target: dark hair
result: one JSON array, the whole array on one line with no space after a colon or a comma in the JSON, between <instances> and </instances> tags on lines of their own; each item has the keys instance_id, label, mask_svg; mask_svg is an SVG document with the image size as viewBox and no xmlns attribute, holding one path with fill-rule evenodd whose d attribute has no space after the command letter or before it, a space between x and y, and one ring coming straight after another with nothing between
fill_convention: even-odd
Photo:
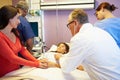
<instances>
[{"instance_id":1,"label":"dark hair","mask_svg":"<svg viewBox=\"0 0 120 80\"><path fill-rule=\"evenodd\" d=\"M4 29L8 24L10 19L11 19L15 16L17 15L18 11L15 7L10 5L7 5L0 8L0 29Z\"/></svg>"},{"instance_id":2,"label":"dark hair","mask_svg":"<svg viewBox=\"0 0 120 80\"><path fill-rule=\"evenodd\" d=\"M97 7L96 11L100 11L102 7L103 8L109 10L111 12L115 10L115 9L119 9L112 4L111 6L108 2L104 2L102 3Z\"/></svg>"},{"instance_id":3,"label":"dark hair","mask_svg":"<svg viewBox=\"0 0 120 80\"><path fill-rule=\"evenodd\" d=\"M74 9L71 13L72 20L77 19L79 23L84 24L84 23L88 23L89 22L88 19L88 15L81 9Z\"/></svg>"},{"instance_id":4,"label":"dark hair","mask_svg":"<svg viewBox=\"0 0 120 80\"><path fill-rule=\"evenodd\" d=\"M57 47L58 46L61 44L64 44L66 49L66 53L70 52L69 51L69 45L67 43L62 42L58 43Z\"/></svg>"},{"instance_id":5,"label":"dark hair","mask_svg":"<svg viewBox=\"0 0 120 80\"><path fill-rule=\"evenodd\" d=\"M4 29L8 24L10 19L14 18L17 14L18 12L19 14L18 9L11 5L6 5L0 8L0 30ZM14 28L10 31L13 32L15 35L16 36L20 39L22 46L23 44L20 37L20 36L17 29Z\"/></svg>"}]
</instances>

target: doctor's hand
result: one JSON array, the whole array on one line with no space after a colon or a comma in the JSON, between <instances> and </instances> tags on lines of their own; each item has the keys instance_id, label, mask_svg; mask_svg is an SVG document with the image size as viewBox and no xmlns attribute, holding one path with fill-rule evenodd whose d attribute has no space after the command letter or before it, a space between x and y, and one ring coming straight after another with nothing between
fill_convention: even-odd
<instances>
[{"instance_id":1,"label":"doctor's hand","mask_svg":"<svg viewBox=\"0 0 120 80\"><path fill-rule=\"evenodd\" d=\"M84 67L81 65L80 65L76 68L79 70L80 70L84 71Z\"/></svg>"}]
</instances>

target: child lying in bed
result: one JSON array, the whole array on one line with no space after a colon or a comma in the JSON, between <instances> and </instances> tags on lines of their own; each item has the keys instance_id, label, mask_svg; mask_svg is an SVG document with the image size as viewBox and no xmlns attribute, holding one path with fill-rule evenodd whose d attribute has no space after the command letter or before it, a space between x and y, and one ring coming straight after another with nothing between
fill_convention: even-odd
<instances>
[{"instance_id":1,"label":"child lying in bed","mask_svg":"<svg viewBox=\"0 0 120 80\"><path fill-rule=\"evenodd\" d=\"M54 46L54 49L50 50L42 55L43 58L47 58L49 60L47 61L55 62L56 64L58 56L57 58L56 55L57 54L59 54L59 58L60 57L69 52L69 45L63 42L60 42L56 47L54 44L53 48Z\"/></svg>"},{"instance_id":2,"label":"child lying in bed","mask_svg":"<svg viewBox=\"0 0 120 80\"><path fill-rule=\"evenodd\" d=\"M59 62L58 62L60 58L61 57L67 55L67 54L69 51L69 45L63 42L61 42L56 46L54 46L54 48L51 52L51 50L43 54L43 58L47 58L49 60L47 61L51 61L48 63L49 67L60 67ZM80 66L76 69L83 70L84 70L82 66Z\"/></svg>"}]
</instances>

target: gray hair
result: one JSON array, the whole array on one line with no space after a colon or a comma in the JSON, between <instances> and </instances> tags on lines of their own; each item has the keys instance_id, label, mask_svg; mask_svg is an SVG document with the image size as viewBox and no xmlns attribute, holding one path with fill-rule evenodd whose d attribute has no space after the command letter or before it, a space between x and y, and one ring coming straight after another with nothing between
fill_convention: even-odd
<instances>
[{"instance_id":1,"label":"gray hair","mask_svg":"<svg viewBox=\"0 0 120 80\"><path fill-rule=\"evenodd\" d=\"M16 7L21 9L24 10L28 10L28 8L29 8L27 3L25 1L21 0L17 3Z\"/></svg>"},{"instance_id":2,"label":"gray hair","mask_svg":"<svg viewBox=\"0 0 120 80\"><path fill-rule=\"evenodd\" d=\"M84 10L80 9L74 9L71 13L70 15L72 20L78 19L77 20L78 22L82 24L90 22L88 20L88 16L85 12Z\"/></svg>"}]
</instances>

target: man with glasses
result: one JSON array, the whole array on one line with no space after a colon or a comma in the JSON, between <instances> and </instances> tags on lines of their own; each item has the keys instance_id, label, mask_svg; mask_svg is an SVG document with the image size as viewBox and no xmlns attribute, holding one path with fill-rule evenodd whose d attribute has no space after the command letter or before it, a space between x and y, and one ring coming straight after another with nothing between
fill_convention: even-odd
<instances>
[{"instance_id":1,"label":"man with glasses","mask_svg":"<svg viewBox=\"0 0 120 80\"><path fill-rule=\"evenodd\" d=\"M110 34L103 30L93 26L93 25L89 23L87 14L81 9L74 9L70 14L68 18L68 22L67 26L70 30L72 34L73 38L72 36L70 43L71 44L70 49L66 56L61 57L59 60L60 65L63 72L68 73L73 70L77 68L80 64L81 65L83 66L85 71L87 72L91 79L92 80L119 80L120 78L120 50L115 41Z\"/></svg>"},{"instance_id":2,"label":"man with glasses","mask_svg":"<svg viewBox=\"0 0 120 80\"><path fill-rule=\"evenodd\" d=\"M18 28L19 33L20 31L20 35L21 37L23 42L27 48L30 53L32 54L33 40L34 36L35 38L34 32L33 32L31 27L29 23L25 17L27 15L28 11L28 4L24 1L22 0L18 2L16 6L18 9L21 15L19 18L20 19L20 23L17 28Z\"/></svg>"}]
</instances>

